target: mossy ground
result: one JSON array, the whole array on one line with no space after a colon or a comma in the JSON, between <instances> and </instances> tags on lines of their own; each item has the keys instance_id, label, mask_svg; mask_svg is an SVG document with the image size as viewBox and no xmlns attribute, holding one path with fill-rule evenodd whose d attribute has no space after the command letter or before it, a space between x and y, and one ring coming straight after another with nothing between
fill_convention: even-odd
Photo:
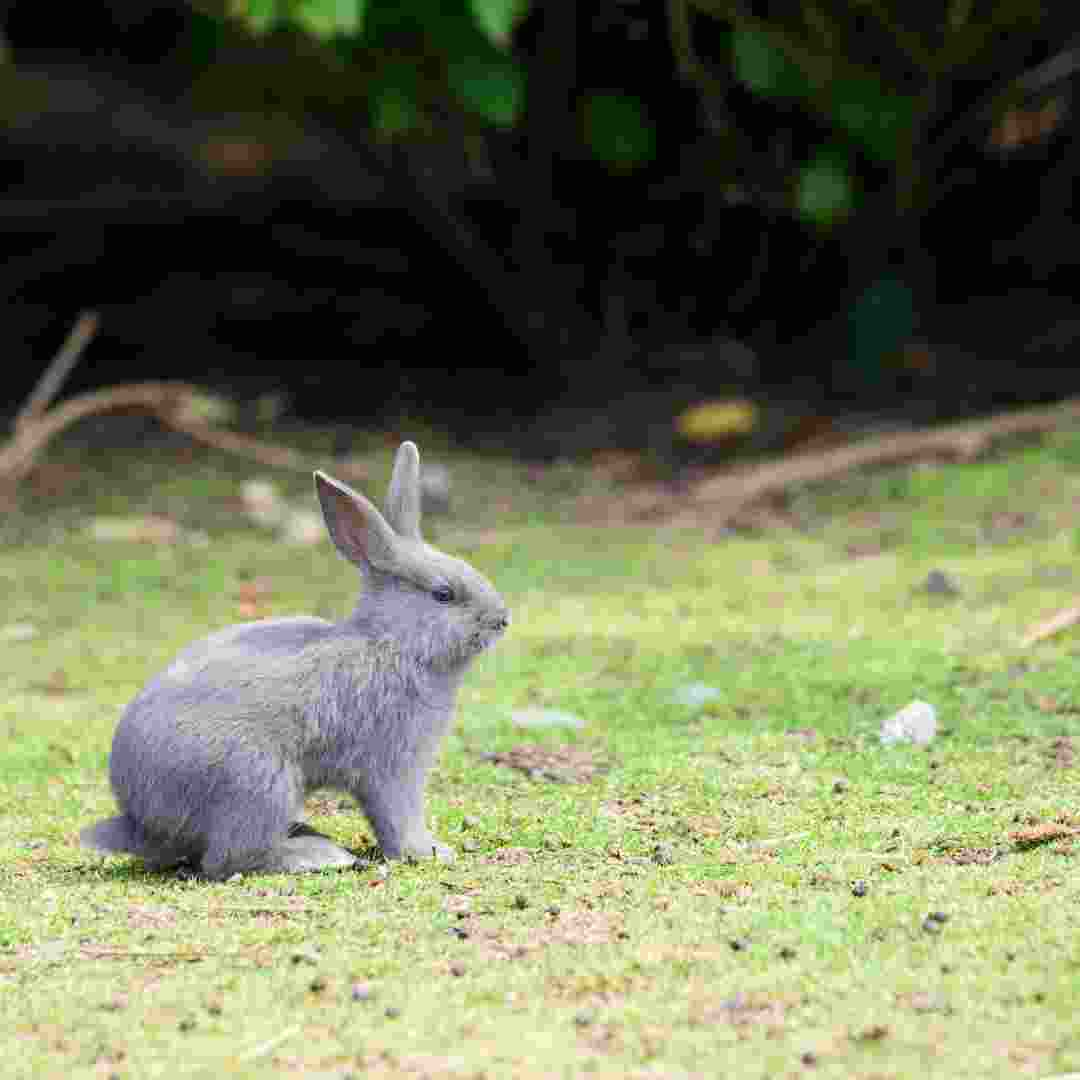
<instances>
[{"instance_id":1,"label":"mossy ground","mask_svg":"<svg viewBox=\"0 0 1080 1080\"><path fill-rule=\"evenodd\" d=\"M1080 734L1076 637L1068 632L1028 649L1020 641L1032 623L1076 601L1080 438L1067 433L978 464L893 470L794 498L789 511L801 528L718 540L660 526L590 530L567 522L573 469L537 474L512 464L450 456L459 511L432 524L438 540L491 575L514 608L512 633L471 672L430 793L435 831L462 852L457 862L209 884L145 873L137 860L98 857L77 848L77 829L112 810L105 763L115 717L140 684L192 638L255 614L344 613L355 581L328 545L292 549L248 524L234 503L238 483L259 470L169 443L134 454L57 449L43 475L54 479L5 522L0 561L0 628L15 627L0 652L0 1054L8 1076L490 1076L1003 1077L1080 1072L1080 878L1070 830L1080 819L1072 737ZM197 539L156 545L95 542L82 529L90 514L168 514ZM929 749L879 745L880 720L917 697L936 705L941 732ZM370 842L363 819L335 794L312 799L312 823L352 847ZM511 768L487 757L528 743L568 760L569 782ZM584 718L584 730L515 731L509 713L524 706L560 708ZM700 681L721 694L698 708L672 703L673 691ZM962 590L952 599L919 589L931 569L944 569ZM372 491L382 491L390 452L371 440ZM1056 822L1061 839L1026 845L1015 834ZM298 501L310 497L303 477L281 481ZM569 781L589 761L601 767L590 780Z\"/></svg>"}]
</instances>

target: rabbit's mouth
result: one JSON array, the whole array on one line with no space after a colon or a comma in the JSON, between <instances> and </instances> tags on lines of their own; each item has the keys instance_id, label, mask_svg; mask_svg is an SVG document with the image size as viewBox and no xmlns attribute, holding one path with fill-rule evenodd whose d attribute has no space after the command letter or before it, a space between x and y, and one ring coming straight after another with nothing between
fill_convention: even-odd
<instances>
[{"instance_id":1,"label":"rabbit's mouth","mask_svg":"<svg viewBox=\"0 0 1080 1080\"><path fill-rule=\"evenodd\" d=\"M502 635L508 624L508 618L502 618L495 626L486 626L475 631L469 636L468 645L473 652L482 652L494 644Z\"/></svg>"}]
</instances>

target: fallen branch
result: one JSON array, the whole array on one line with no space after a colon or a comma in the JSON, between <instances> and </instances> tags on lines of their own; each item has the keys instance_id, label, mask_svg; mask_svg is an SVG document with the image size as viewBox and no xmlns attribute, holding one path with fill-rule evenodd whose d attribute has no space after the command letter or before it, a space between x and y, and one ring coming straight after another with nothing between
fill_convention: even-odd
<instances>
[{"instance_id":1,"label":"fallen branch","mask_svg":"<svg viewBox=\"0 0 1080 1080\"><path fill-rule=\"evenodd\" d=\"M994 441L1008 436L1046 432L1080 419L1080 399L1073 399L1054 406L1017 411L985 420L961 423L867 440L827 451L792 455L776 461L736 468L710 476L691 490L690 501L709 505L710 520L730 520L751 503L801 485L820 483L855 470L875 466L930 459L972 460L985 452Z\"/></svg>"},{"instance_id":2,"label":"fallen branch","mask_svg":"<svg viewBox=\"0 0 1080 1080\"><path fill-rule=\"evenodd\" d=\"M39 380L34 389L15 418L14 426L17 430L38 419L55 397L87 346L96 334L99 324L98 313L84 310L76 321L60 349Z\"/></svg>"},{"instance_id":3,"label":"fallen branch","mask_svg":"<svg viewBox=\"0 0 1080 1080\"><path fill-rule=\"evenodd\" d=\"M90 416L114 411L136 409L148 412L165 426L184 433L194 440L218 450L248 458L268 467L308 473L327 464L293 449L270 443L239 433L216 428L198 419L206 412L201 406L207 399L206 392L187 383L147 382L119 386L86 393L69 399L39 415L25 420L15 431L12 439L0 451L0 485L9 493L31 471L37 458L51 440L66 428ZM336 461L332 468L345 477L363 478L364 472L360 467Z\"/></svg>"}]
</instances>

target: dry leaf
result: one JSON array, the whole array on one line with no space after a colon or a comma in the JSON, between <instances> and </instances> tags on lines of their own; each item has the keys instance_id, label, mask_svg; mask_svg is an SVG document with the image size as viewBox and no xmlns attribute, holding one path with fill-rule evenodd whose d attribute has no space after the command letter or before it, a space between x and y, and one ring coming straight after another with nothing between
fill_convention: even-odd
<instances>
[{"instance_id":1,"label":"dry leaf","mask_svg":"<svg viewBox=\"0 0 1080 1080\"><path fill-rule=\"evenodd\" d=\"M1067 608L1033 627L1023 639L1022 644L1025 648L1058 634L1080 623L1080 606Z\"/></svg>"},{"instance_id":2,"label":"dry leaf","mask_svg":"<svg viewBox=\"0 0 1080 1080\"><path fill-rule=\"evenodd\" d=\"M1072 836L1080 833L1080 829L1070 825L1055 823L1044 823L1009 833L1008 837L1017 847L1026 848Z\"/></svg>"},{"instance_id":3,"label":"dry leaf","mask_svg":"<svg viewBox=\"0 0 1080 1080\"><path fill-rule=\"evenodd\" d=\"M676 418L675 425L679 433L689 441L704 444L726 440L732 436L745 434L754 430L758 422L758 409L753 402L746 400L704 402L688 408Z\"/></svg>"},{"instance_id":4,"label":"dry leaf","mask_svg":"<svg viewBox=\"0 0 1080 1080\"><path fill-rule=\"evenodd\" d=\"M563 782L587 782L612 766L587 747L567 745L547 747L533 744L522 744L502 752L485 752L480 755L483 760L517 769L532 778Z\"/></svg>"}]
</instances>

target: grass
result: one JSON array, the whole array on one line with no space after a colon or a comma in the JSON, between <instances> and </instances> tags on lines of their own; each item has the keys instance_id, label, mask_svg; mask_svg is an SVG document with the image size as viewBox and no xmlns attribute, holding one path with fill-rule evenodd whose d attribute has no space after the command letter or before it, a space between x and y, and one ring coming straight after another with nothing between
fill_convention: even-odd
<instances>
[{"instance_id":1,"label":"grass","mask_svg":"<svg viewBox=\"0 0 1080 1080\"><path fill-rule=\"evenodd\" d=\"M59 447L21 513L8 516L0 558L0 630L30 624L34 638L9 630L0 653L0 997L3 1076L487 1076L1006 1077L1080 1072L1080 886L1069 828L1080 821L1071 738L1080 733L1075 637L1067 633L1027 650L1018 643L1032 623L1075 601L1080 439L1069 433L980 464L884 472L792 499L793 530L708 542L692 529L587 529L567 523L573 469L530 477L514 464L453 458L460 512L435 531L497 582L515 610L511 634L471 672L430 793L436 832L462 852L458 862L207 884L147 874L136 860L97 857L76 847L78 827L112 811L105 761L116 714L141 683L192 638L257 613L344 613L354 581L327 545L291 550L242 521L232 499L247 467L166 444L129 455ZM88 515L166 513L189 531L177 544L101 543L85 536ZM880 721L916 697L936 705L941 732L930 748L879 745ZM336 794L311 800L311 822L351 847L370 842L363 819ZM586 721L583 731L515 731L509 713L526 705L571 710ZM938 567L960 584L959 597L939 600L918 587ZM721 692L699 708L673 703L673 692L698 681ZM390 456L375 439L368 449L379 490ZM1039 843L1038 826L1058 822L1062 837ZM309 492L301 477L285 485L298 500Z\"/></svg>"}]
</instances>

